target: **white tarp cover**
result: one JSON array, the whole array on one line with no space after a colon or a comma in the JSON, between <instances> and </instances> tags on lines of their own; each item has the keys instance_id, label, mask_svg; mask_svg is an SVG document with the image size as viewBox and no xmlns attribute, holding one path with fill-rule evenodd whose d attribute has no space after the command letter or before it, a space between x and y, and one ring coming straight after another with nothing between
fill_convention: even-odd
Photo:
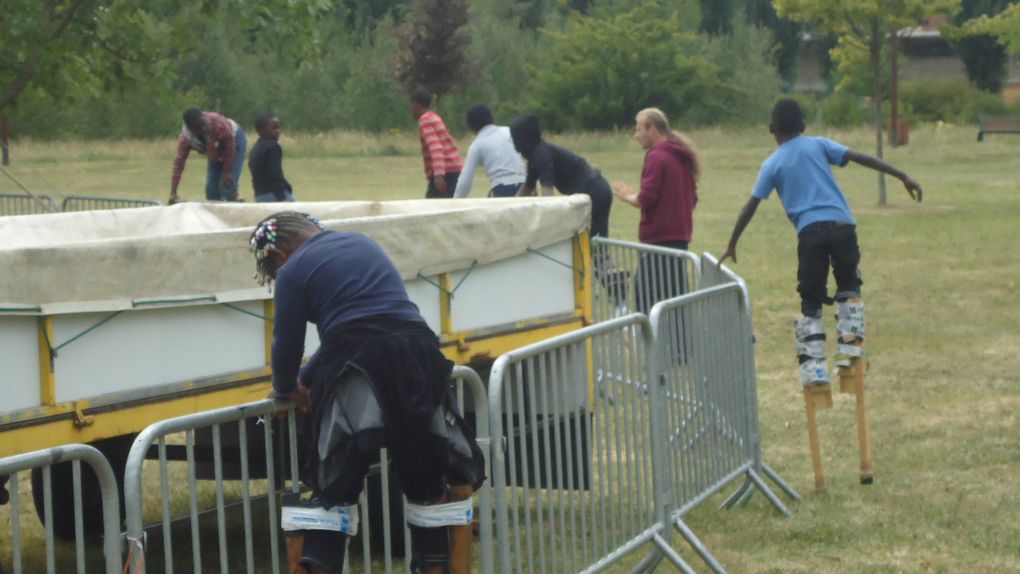
<instances>
[{"instance_id":1,"label":"white tarp cover","mask_svg":"<svg viewBox=\"0 0 1020 574\"><path fill-rule=\"evenodd\" d=\"M316 215L328 229L363 232L378 242L394 262L405 280L468 268L474 262L489 263L569 239L588 227L591 206L586 195L573 197L489 199L277 203L263 204L218 204L184 203L171 206L22 216L0 217L0 309L38 308L46 314L127 309L140 301L211 296L222 302L270 298L268 291L253 282L254 260L248 249L249 234L258 221L280 210L296 210Z\"/></svg>"}]
</instances>

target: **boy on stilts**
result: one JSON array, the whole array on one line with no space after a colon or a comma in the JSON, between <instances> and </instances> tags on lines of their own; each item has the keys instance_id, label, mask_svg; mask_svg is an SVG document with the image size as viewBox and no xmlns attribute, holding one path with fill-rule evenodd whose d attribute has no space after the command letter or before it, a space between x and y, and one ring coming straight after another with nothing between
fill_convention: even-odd
<instances>
[{"instance_id":1,"label":"boy on stilts","mask_svg":"<svg viewBox=\"0 0 1020 574\"><path fill-rule=\"evenodd\" d=\"M814 422L814 406L831 407L830 378L824 350L826 336L822 323L822 304L837 304L837 348L835 364L842 378L855 376L858 400L862 455L862 482L870 482L870 455L867 438L863 398L864 353L862 347L865 334L864 305L861 296L860 255L855 222L845 197L834 179L830 165L844 166L852 162L886 173L901 180L911 197L920 203L923 192L920 185L905 173L878 158L854 151L830 139L803 135L805 124L801 108L794 99L782 99L774 107L769 128L779 147L763 164L751 196L740 212L727 248L719 263L731 257L736 264L736 243L762 201L775 189L790 220L798 231L798 291L801 297L801 317L795 321L796 345L801 379L808 407L809 428L815 465L816 489L824 490ZM827 281L830 265L836 281L835 298L827 297Z\"/></svg>"}]
</instances>

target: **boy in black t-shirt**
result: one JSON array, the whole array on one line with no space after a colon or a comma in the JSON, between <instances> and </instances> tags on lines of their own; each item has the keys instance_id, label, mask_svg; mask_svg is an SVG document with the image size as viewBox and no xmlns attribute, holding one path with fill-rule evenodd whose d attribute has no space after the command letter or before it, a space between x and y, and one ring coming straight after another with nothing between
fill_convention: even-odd
<instances>
[{"instance_id":1,"label":"boy in black t-shirt","mask_svg":"<svg viewBox=\"0 0 1020 574\"><path fill-rule=\"evenodd\" d=\"M255 126L260 138L253 147L249 156L249 168L251 173L256 202L262 202L295 201L291 186L284 176L282 169L282 149L278 142L281 126L279 118L273 115L265 114L256 119Z\"/></svg>"}]
</instances>

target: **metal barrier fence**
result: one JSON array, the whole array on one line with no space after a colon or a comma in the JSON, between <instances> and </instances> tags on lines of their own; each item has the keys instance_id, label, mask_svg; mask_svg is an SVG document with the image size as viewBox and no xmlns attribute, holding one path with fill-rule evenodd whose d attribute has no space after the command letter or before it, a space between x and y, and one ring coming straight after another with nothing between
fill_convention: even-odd
<instances>
[{"instance_id":1,"label":"metal barrier fence","mask_svg":"<svg viewBox=\"0 0 1020 574\"><path fill-rule=\"evenodd\" d=\"M731 282L739 286L741 294L741 304L742 338L740 344L744 350L742 366L744 379L748 382L746 386L750 434L748 447L754 462L751 472L739 489L724 502L723 507L729 508L737 504L745 504L755 491L754 487L762 484L761 475L768 477L789 497L797 502L801 500L800 495L769 466L764 461L762 453L757 391L757 377L753 346L755 340L753 326L751 300L746 282L738 275L724 265L720 265L718 259L708 253L703 253L701 263L703 288ZM777 497L769 499L781 511L787 514ZM767 497L772 493L767 489L760 488Z\"/></svg>"},{"instance_id":2,"label":"metal barrier fence","mask_svg":"<svg viewBox=\"0 0 1020 574\"><path fill-rule=\"evenodd\" d=\"M153 200L90 196L71 195L64 198L61 204L61 211L67 212L76 211L85 211L159 206L161 203Z\"/></svg>"},{"instance_id":3,"label":"metal barrier fence","mask_svg":"<svg viewBox=\"0 0 1020 574\"><path fill-rule=\"evenodd\" d=\"M265 486L259 489L259 497L266 500L266 518L264 530L268 530L269 561L275 574L281 572L278 492L285 490L296 494L302 489L298 477L297 421L293 406L284 406L269 400L188 415L155 423L138 435L127 461L124 490L127 521L128 563L125 572L144 573L148 554L144 521L143 478L145 461L152 446L157 448L160 493L163 572L172 573L175 567L172 527L172 478L168 463L173 458L173 436L184 432L184 459L187 463L187 513L191 534L191 562L187 571L199 573L205 565L202 556L202 533L196 472L196 450L210 456L215 486L216 535L218 543L216 563L220 572L255 572L255 527L252 505L256 498L251 489L254 473L264 470ZM390 524L394 516L399 519L402 511L391 506L390 472L386 452L383 448L378 467L382 530L385 573L392 574L394 547L410 548L410 534L406 527ZM468 397L477 425L479 446L487 453L490 447L488 435L489 420L484 387L477 374L468 367L456 367L452 376L458 384L457 397L462 406ZM243 568L239 559L230 560L231 541L227 535L227 479L240 479L239 504L243 511L244 549ZM492 555L492 498L487 484L478 491L481 558L484 572L491 573ZM369 504L368 476L359 501L363 572L372 572L372 517L375 510ZM255 421L263 421L261 448L256 454L247 440ZM282 408L286 408L285 432L275 432L272 419ZM203 436L211 438L211 448L195 445ZM251 463L255 457L266 460L264 468ZM405 567L409 569L410 551L405 553ZM227 466L237 462L228 477ZM226 445L228 432L236 431Z\"/></svg>"},{"instance_id":4,"label":"metal barrier fence","mask_svg":"<svg viewBox=\"0 0 1020 574\"><path fill-rule=\"evenodd\" d=\"M593 320L599 322L634 312L649 315L655 303L697 290L700 284L701 263L698 257L692 252L599 237L592 238L593 281Z\"/></svg>"},{"instance_id":5,"label":"metal barrier fence","mask_svg":"<svg viewBox=\"0 0 1020 574\"><path fill-rule=\"evenodd\" d=\"M758 488L779 511L788 516L790 512L780 499L772 492L758 473L762 468L753 379L747 379L746 365L754 360L751 335L744 318L743 293L739 285L731 282L702 290L657 304L653 310L651 320L659 361L658 377L666 436L665 480L668 497L676 503L670 515L673 524L715 573L724 573L725 569L700 542L683 521L684 516L738 478L745 477L745 485L738 490L741 497L753 491L748 485ZM793 497L798 495L777 477L773 479ZM677 329L681 322L692 329Z\"/></svg>"},{"instance_id":6,"label":"metal barrier fence","mask_svg":"<svg viewBox=\"0 0 1020 574\"><path fill-rule=\"evenodd\" d=\"M601 270L596 270L596 325L501 355L492 368L489 399L496 445L493 455L498 551L502 572L599 572L634 551L650 545L651 551L633 572L651 571L665 558L685 572L694 572L665 542L672 525L715 573L726 571L682 520L686 514L742 476L745 482L722 504L726 508L745 501L759 489L780 512L789 516L789 510L762 479L767 476L795 501L801 497L762 461L749 296L742 280L706 254L702 260L687 252L618 241L595 239ZM609 318L646 303L649 292L652 296L651 322L640 315ZM678 289L694 291L674 297Z\"/></svg>"},{"instance_id":7,"label":"metal barrier fence","mask_svg":"<svg viewBox=\"0 0 1020 574\"><path fill-rule=\"evenodd\" d=\"M657 490L656 450L661 448L654 404L658 390L648 385L650 328L645 316L632 313L500 355L492 368L489 387L490 413L496 445L492 453L499 562L502 573L598 572L618 562L624 556L650 543L684 571L692 571L659 534L669 530L667 508ZM611 397L594 391L594 377L597 367L620 375L621 381Z\"/></svg>"},{"instance_id":8,"label":"metal barrier fence","mask_svg":"<svg viewBox=\"0 0 1020 574\"><path fill-rule=\"evenodd\" d=\"M133 208L155 206L161 205L158 201L141 199L73 195L65 197L59 205L50 195L7 194L0 194L0 216L44 214L48 213Z\"/></svg>"},{"instance_id":9,"label":"metal barrier fence","mask_svg":"<svg viewBox=\"0 0 1020 574\"><path fill-rule=\"evenodd\" d=\"M60 211L60 209L52 197L46 195L8 194L0 194L0 216L45 214Z\"/></svg>"},{"instance_id":10,"label":"metal barrier fence","mask_svg":"<svg viewBox=\"0 0 1020 574\"><path fill-rule=\"evenodd\" d=\"M90 493L83 493L83 485L92 483L84 481L81 466L83 461L90 467L98 482L99 493L102 499L103 549L104 571L108 574L115 574L121 571L120 534L120 509L117 484L113 470L100 451L88 445L71 444L0 459L0 477L9 477L12 561L14 574L19 574L24 571L22 546L24 542L21 520L21 497L19 485L19 473L27 470L42 469L46 573L51 574L58 572L58 564L53 524L54 511L69 512L66 508L55 509L51 477L53 466L63 463L70 463L73 476L73 509L75 521L75 563L74 570L80 574L86 572L86 555L83 522L83 496ZM72 569L69 565L61 563L59 571L66 572Z\"/></svg>"}]
</instances>

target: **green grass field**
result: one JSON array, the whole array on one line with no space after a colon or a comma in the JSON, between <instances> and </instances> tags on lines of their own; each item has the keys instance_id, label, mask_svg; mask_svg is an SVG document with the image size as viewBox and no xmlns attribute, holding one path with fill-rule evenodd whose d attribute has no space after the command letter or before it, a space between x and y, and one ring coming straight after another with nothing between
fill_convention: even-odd
<instances>
[{"instance_id":1,"label":"green grass field","mask_svg":"<svg viewBox=\"0 0 1020 574\"><path fill-rule=\"evenodd\" d=\"M777 573L1020 572L1020 506L1015 483L1020 472L1018 358L1020 351L1020 314L1016 297L1020 272L1020 191L1016 170L1020 139L1001 135L976 144L974 128L919 127L911 135L911 143L886 155L925 186L925 203L914 205L898 182L889 179L889 206L877 206L876 174L856 165L836 173L858 219L869 333L871 414L876 483L860 486L853 397L836 395L834 409L820 413L823 457L829 483L828 494L815 495L793 345L792 322L797 313L795 235L776 198L764 204L741 242L735 270L747 280L754 305L761 417L766 460L805 496L789 519L777 515L760 495L746 507L724 512L707 503L690 515L689 524L730 572ZM417 138L410 133L375 136L343 133L284 137L285 171L300 200L384 200L422 197L425 189ZM36 192L60 197L77 194L166 199L175 144L169 139L160 142L14 143L10 171ZM740 131L707 130L690 133L703 152L704 168L692 250L721 254L738 211L753 184L760 163L775 146L769 134L764 128ZM554 139L594 162L609 179L637 183L643 153L627 133L569 135ZM637 210L616 201L611 218L613 236L636 240ZM205 174L205 158L192 156L180 190L184 198L201 199ZM865 130L824 132L860 151L873 151L873 135ZM699 571L707 571L677 536L676 545ZM0 178L0 194L18 191L12 182ZM252 199L247 172L241 180L242 196ZM479 173L474 195L482 196L486 178Z\"/></svg>"}]
</instances>

